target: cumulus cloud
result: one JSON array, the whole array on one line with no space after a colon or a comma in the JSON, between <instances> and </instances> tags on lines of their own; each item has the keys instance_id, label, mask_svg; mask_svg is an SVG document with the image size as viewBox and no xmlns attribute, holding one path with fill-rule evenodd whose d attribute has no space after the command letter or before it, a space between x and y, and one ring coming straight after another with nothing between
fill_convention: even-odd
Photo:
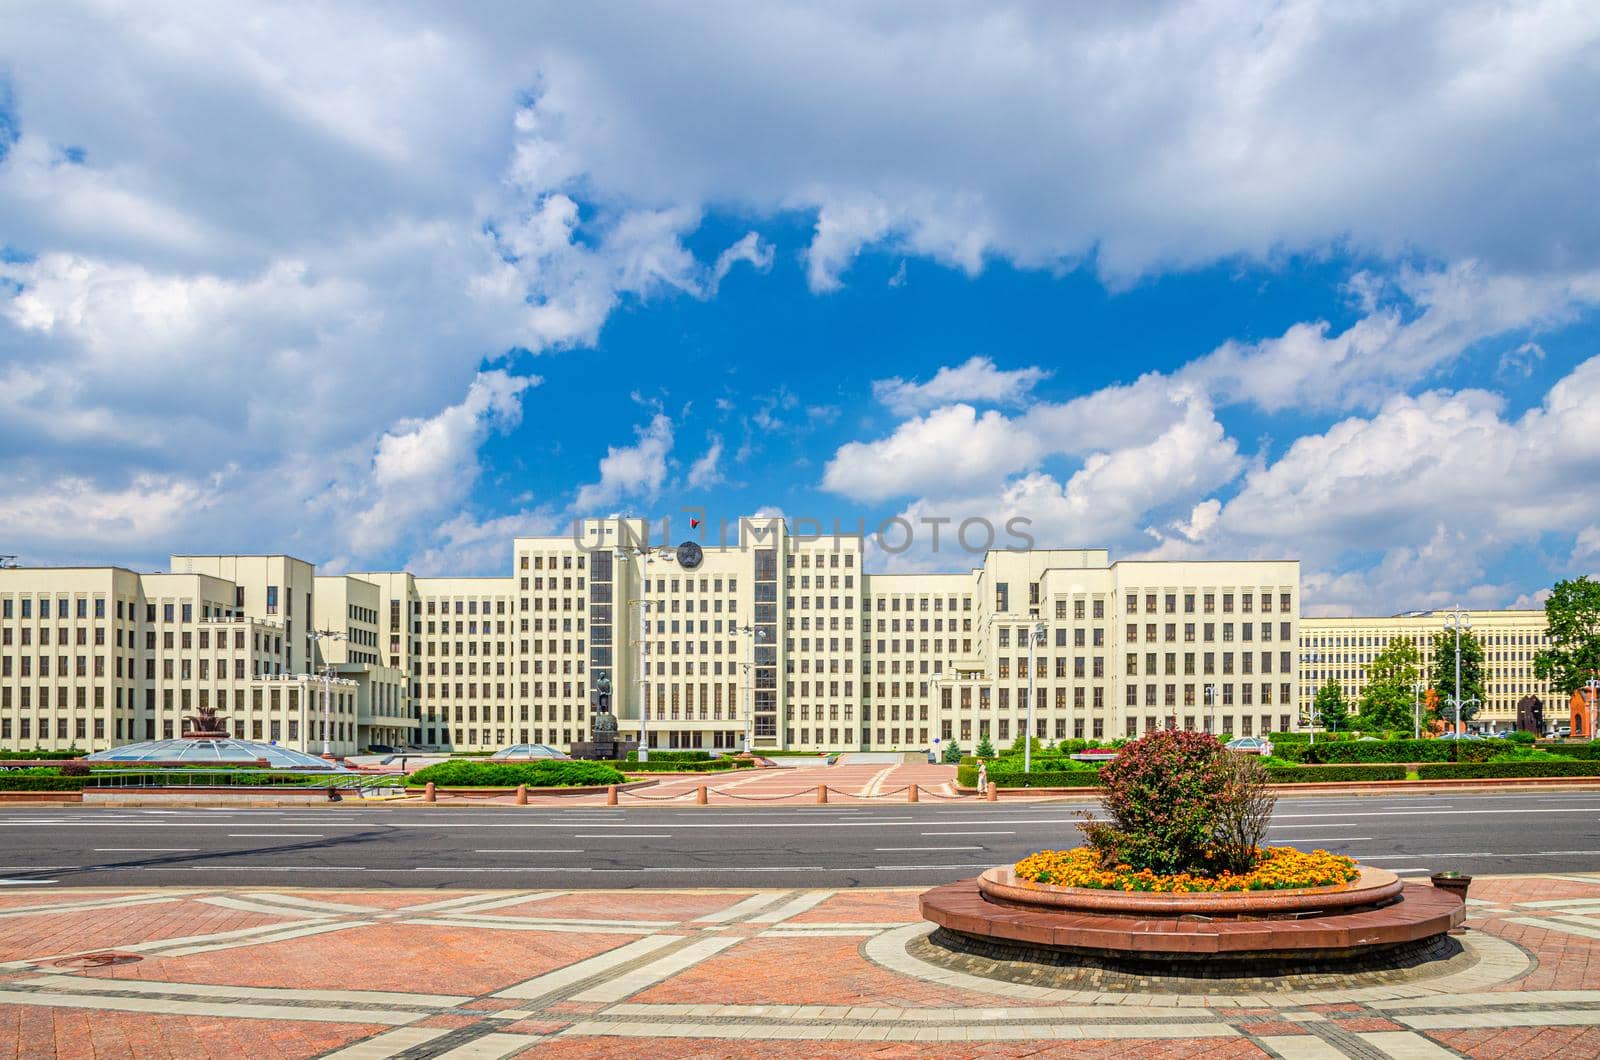
<instances>
[{"instance_id":1,"label":"cumulus cloud","mask_svg":"<svg viewBox=\"0 0 1600 1060\"><path fill-rule=\"evenodd\" d=\"M673 423L665 414L657 413L646 426L637 429L637 442L630 446L611 446L599 463L600 481L581 487L573 505L580 514L596 514L601 507L626 499L652 501L657 497L668 472L668 458L674 443Z\"/></svg>"},{"instance_id":2,"label":"cumulus cloud","mask_svg":"<svg viewBox=\"0 0 1600 1060\"><path fill-rule=\"evenodd\" d=\"M901 424L891 436L871 443L853 442L842 445L826 466L822 481L823 488L858 500L875 501L914 493L982 488L1034 462L1041 453L1036 442L995 410L980 414L971 405L959 404L941 408Z\"/></svg>"},{"instance_id":3,"label":"cumulus cloud","mask_svg":"<svg viewBox=\"0 0 1600 1060\"><path fill-rule=\"evenodd\" d=\"M686 478L687 485L693 489L708 489L725 481L721 465L723 453L723 441L720 436L712 434L707 451L691 465Z\"/></svg>"},{"instance_id":4,"label":"cumulus cloud","mask_svg":"<svg viewBox=\"0 0 1600 1060\"><path fill-rule=\"evenodd\" d=\"M1009 405L1021 402L1036 384L1050 375L1049 371L1035 366L1001 371L989 357L975 356L958 366L942 366L928 382L910 381L897 377L874 381L872 388L874 398L898 415L909 415L958 401L980 404Z\"/></svg>"}]
</instances>

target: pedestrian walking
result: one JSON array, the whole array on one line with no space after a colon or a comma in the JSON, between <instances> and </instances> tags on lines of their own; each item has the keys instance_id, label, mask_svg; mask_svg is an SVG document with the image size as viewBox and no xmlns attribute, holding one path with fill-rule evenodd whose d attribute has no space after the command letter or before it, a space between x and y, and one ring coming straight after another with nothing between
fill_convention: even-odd
<instances>
[{"instance_id":1,"label":"pedestrian walking","mask_svg":"<svg viewBox=\"0 0 1600 1060\"><path fill-rule=\"evenodd\" d=\"M987 767L986 762L980 760L978 770L978 794L983 795L987 794L988 782Z\"/></svg>"}]
</instances>

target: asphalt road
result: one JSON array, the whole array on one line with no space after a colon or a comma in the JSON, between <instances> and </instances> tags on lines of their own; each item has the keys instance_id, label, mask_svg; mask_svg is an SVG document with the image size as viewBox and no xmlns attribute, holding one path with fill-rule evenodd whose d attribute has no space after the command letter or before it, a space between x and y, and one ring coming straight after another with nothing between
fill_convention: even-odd
<instances>
[{"instance_id":1,"label":"asphalt road","mask_svg":"<svg viewBox=\"0 0 1600 1060\"><path fill-rule=\"evenodd\" d=\"M963 878L1039 849L1075 845L1077 805L1009 804L828 806L754 809L731 807L536 809L495 808L117 809L70 806L8 807L0 811L0 885L114 886L541 887L586 888L722 886L831 887L929 884ZM1450 868L1474 874L1600 871L1600 792L1357 797L1324 795L1280 801L1268 841L1336 851L1408 876Z\"/></svg>"}]
</instances>

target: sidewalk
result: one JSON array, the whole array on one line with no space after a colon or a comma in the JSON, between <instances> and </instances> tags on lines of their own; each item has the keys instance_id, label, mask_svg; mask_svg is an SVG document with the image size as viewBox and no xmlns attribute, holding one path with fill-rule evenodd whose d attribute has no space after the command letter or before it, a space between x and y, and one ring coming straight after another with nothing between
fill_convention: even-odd
<instances>
[{"instance_id":1,"label":"sidewalk","mask_svg":"<svg viewBox=\"0 0 1600 1060\"><path fill-rule=\"evenodd\" d=\"M1492 877L1475 881L1464 963L1444 977L1410 978L1404 971L1381 983L1238 995L1008 985L918 960L917 888L876 891L730 890L453 892L188 889L0 892L0 1054L35 1057L391 1057L405 1054L455 1057L902 1056L1261 1056L1300 1057L1589 1056L1600 1054L1600 875Z\"/></svg>"}]
</instances>

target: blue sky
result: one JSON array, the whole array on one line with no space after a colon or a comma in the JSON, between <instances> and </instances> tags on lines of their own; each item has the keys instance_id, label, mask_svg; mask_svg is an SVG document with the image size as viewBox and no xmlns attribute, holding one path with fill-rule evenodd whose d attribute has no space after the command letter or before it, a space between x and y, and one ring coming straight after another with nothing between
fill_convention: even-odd
<instances>
[{"instance_id":1,"label":"blue sky","mask_svg":"<svg viewBox=\"0 0 1600 1060\"><path fill-rule=\"evenodd\" d=\"M304 7L34 5L0 25L0 547L31 562L118 562L154 568L169 551L292 551L337 570L406 566L421 573L505 571L513 534L557 531L576 515L777 512L824 523L1027 518L1038 544L1111 547L1114 557L1300 557L1309 610L1386 612L1447 604L1534 605L1552 580L1596 569L1600 523L1600 215L1595 198L1598 11L1558 2L1356 10L1344 4L1234 2L1104 10L1021 3L976 6L788 4L568 9L510 4ZM923 540L904 553L873 552L877 569L961 569L976 557Z\"/></svg>"}]
</instances>

